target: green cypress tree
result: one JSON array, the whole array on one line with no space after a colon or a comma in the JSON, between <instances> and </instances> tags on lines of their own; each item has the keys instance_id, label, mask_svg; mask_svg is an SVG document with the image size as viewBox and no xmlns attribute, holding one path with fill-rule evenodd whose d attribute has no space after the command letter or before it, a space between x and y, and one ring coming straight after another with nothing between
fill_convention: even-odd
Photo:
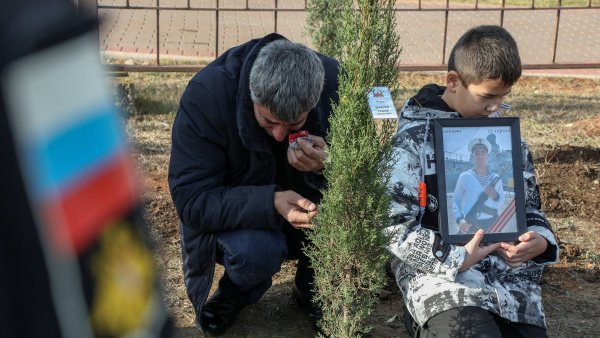
<instances>
[{"instance_id":1,"label":"green cypress tree","mask_svg":"<svg viewBox=\"0 0 600 338\"><path fill-rule=\"evenodd\" d=\"M331 337L355 337L370 330L363 321L374 310L377 300L375 292L385 284L385 265L389 259L385 248L389 238L383 231L389 223L389 208L391 199L386 187L391 175L391 166L393 158L391 140L395 127L395 121L374 121L368 105L367 94L373 86L386 86L395 94L398 87L397 83L399 71L397 65L401 51L395 27L394 0L360 0L356 1L346 0L334 15L342 18L336 37L340 52L339 102L334 108L328 139L327 159L324 174L328 182L314 229L308 233L312 243L306 250L315 271L315 299L322 307L324 316L320 325L325 334Z\"/></svg>"},{"instance_id":2,"label":"green cypress tree","mask_svg":"<svg viewBox=\"0 0 600 338\"><path fill-rule=\"evenodd\" d=\"M348 3L348 0L310 0L308 4L307 29L310 36L312 44L322 53L336 58L340 56L342 50L340 37L342 25L342 17L340 14Z\"/></svg>"}]
</instances>

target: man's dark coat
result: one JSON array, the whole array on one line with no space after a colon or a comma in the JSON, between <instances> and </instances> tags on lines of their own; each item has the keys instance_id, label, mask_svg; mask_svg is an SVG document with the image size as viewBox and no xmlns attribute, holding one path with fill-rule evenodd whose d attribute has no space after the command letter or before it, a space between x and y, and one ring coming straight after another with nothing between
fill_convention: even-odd
<instances>
[{"instance_id":1,"label":"man's dark coat","mask_svg":"<svg viewBox=\"0 0 600 338\"><path fill-rule=\"evenodd\" d=\"M172 145L168 179L172 197L182 224L180 228L185 279L188 295L194 306L199 324L201 308L206 300L212 283L216 253L215 232L243 229L281 229L287 222L277 213L274 206L274 191L291 189L314 202L320 201L324 179L320 174L300 172L289 165L285 156L288 142L277 144L256 122L249 90L249 73L260 49L268 43L285 37L275 34L270 34L263 38L250 41L226 52L195 75L182 96L172 132ZM317 106L310 112L306 123L301 129L313 135L323 136L327 130L332 100L337 100L337 86L338 64L334 59L319 54L325 70L325 85Z\"/></svg>"}]
</instances>

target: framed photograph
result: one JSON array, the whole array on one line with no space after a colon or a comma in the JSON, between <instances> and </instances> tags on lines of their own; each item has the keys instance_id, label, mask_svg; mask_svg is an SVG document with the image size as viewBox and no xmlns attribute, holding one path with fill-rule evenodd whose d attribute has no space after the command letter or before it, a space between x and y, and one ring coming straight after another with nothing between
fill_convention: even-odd
<instances>
[{"instance_id":1,"label":"framed photograph","mask_svg":"<svg viewBox=\"0 0 600 338\"><path fill-rule=\"evenodd\" d=\"M484 229L484 242L516 241L519 235L525 232L526 226L519 118L486 118L434 119L436 162L436 168L438 180L440 231L443 240L448 243L463 244L469 241L478 229Z\"/></svg>"}]
</instances>

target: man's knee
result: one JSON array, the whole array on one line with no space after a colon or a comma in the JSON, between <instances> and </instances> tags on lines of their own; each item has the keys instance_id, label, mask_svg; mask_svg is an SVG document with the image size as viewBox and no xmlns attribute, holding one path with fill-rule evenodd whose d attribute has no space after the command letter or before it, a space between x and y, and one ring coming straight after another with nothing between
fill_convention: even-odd
<instances>
[{"instance_id":1,"label":"man's knee","mask_svg":"<svg viewBox=\"0 0 600 338\"><path fill-rule=\"evenodd\" d=\"M223 236L221 234L218 239L219 246L223 252L223 263L230 278L237 284L253 284L269 279L280 270L281 265L285 258L287 253L286 241L284 236L280 231L268 230L243 230Z\"/></svg>"}]
</instances>

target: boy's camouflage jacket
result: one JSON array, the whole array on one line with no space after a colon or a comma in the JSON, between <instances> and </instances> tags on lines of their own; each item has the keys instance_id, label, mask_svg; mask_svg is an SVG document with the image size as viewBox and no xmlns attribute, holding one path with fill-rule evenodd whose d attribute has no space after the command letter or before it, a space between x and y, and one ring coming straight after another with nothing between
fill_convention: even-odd
<instances>
[{"instance_id":1,"label":"boy's camouflage jacket","mask_svg":"<svg viewBox=\"0 0 600 338\"><path fill-rule=\"evenodd\" d=\"M419 155L423 146L428 113L430 118L461 118L457 113L440 111L411 105L414 100L409 100L403 108L395 146L396 159L391 182L391 189L394 202L391 212L395 224L389 229L395 234L388 248L395 255L391 266L404 297L406 305L414 319L422 326L434 315L452 308L466 306L476 306L490 311L508 320L545 327L545 318L541 300L541 290L539 285L544 265L557 262L559 255L556 239L545 216L540 210L540 199L531 155L525 142L521 141L523 160L523 173L526 190L526 213L528 230L536 231L549 241L548 249L545 253L517 268L510 268L499 255L491 254L465 272L458 273L465 256L465 249L461 246L443 244L437 230L437 193L435 189L435 172L433 133L431 120L425 151L426 166L425 179L428 189L428 205L421 224L417 224L418 216L418 189L421 167Z\"/></svg>"}]
</instances>

